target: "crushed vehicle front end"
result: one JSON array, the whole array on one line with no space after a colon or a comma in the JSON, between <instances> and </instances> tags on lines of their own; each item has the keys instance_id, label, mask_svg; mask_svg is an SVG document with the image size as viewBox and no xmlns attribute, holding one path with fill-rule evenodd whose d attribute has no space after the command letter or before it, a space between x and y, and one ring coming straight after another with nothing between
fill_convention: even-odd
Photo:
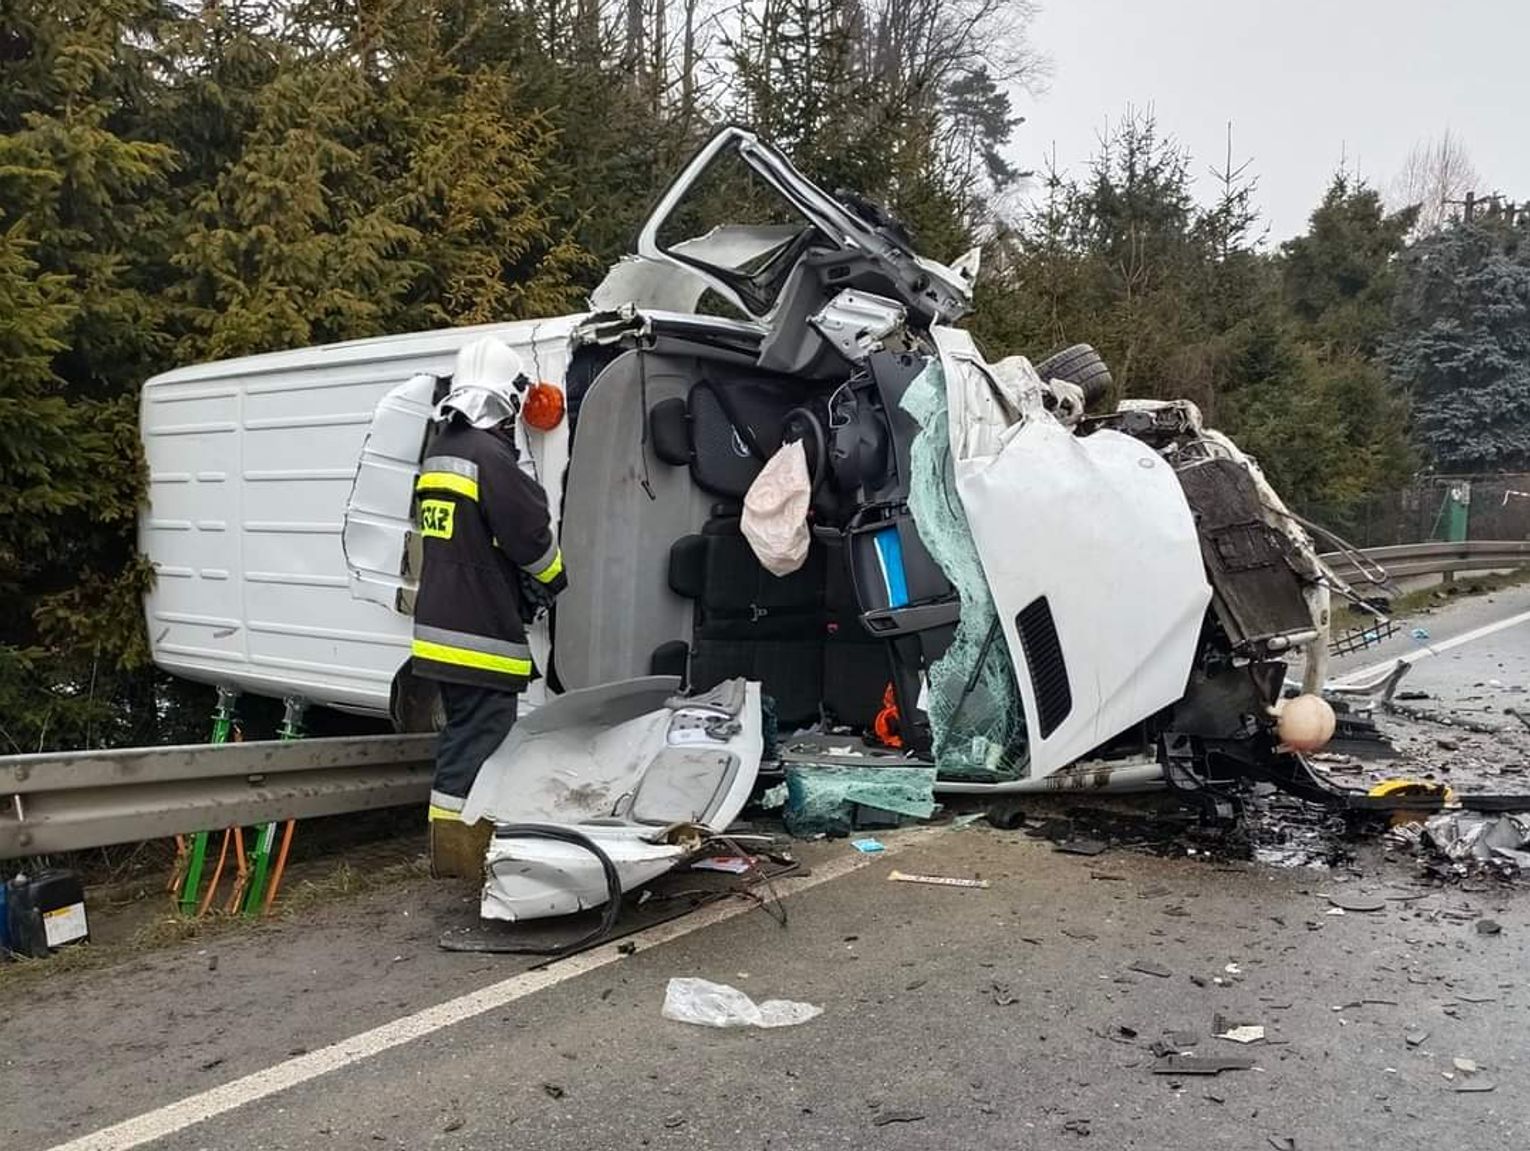
<instances>
[{"instance_id":1,"label":"crushed vehicle front end","mask_svg":"<svg viewBox=\"0 0 1530 1151\"><path fill-rule=\"evenodd\" d=\"M591 576L560 608L557 671L565 686L582 687L643 674L675 674L700 691L735 675L761 682L783 732L782 761L935 764L943 790L966 791L1173 784L1193 788L1241 773L1281 777L1301 770L1288 748L1322 744L1325 706L1309 701L1281 720L1293 677L1310 696L1323 682L1334 577L1254 462L1184 402L1123 401L1115 412L1088 414L1109 386L1108 368L1083 345L1034 363L1017 356L990 364L956 323L970 307L974 256L946 267L916 254L900 227L872 204L828 196L747 131L731 128L712 140L680 175L595 303L626 310L601 322L610 358L570 406L577 414L563 531L569 557ZM766 573L739 528L749 488L779 449L802 440L811 483L806 559L785 577ZM731 189L726 205L754 204L752 218L685 235L718 186ZM737 323L704 314L703 296L729 305ZM729 163L754 182L717 175ZM652 307L694 309L687 321Z\"/></svg>"}]
</instances>

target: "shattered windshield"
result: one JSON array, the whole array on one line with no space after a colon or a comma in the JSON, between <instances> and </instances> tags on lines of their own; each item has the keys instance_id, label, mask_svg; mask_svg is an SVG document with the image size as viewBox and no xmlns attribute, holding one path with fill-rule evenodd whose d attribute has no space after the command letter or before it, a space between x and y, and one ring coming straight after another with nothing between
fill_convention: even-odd
<instances>
[{"instance_id":1,"label":"shattered windshield","mask_svg":"<svg viewBox=\"0 0 1530 1151\"><path fill-rule=\"evenodd\" d=\"M945 379L939 360L933 360L903 395L901 406L922 428L911 446L912 481L908 500L920 537L961 598L962 610L950 648L928 669L926 707L934 738L934 757L943 778L999 781L1019 778L1027 773L1024 714L1010 657L987 580L955 484L950 445Z\"/></svg>"}]
</instances>

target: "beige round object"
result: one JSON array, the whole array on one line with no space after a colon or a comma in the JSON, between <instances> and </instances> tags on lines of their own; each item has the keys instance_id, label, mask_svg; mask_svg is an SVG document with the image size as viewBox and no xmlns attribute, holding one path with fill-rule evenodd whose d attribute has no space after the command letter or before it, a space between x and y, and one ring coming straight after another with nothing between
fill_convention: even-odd
<instances>
[{"instance_id":1,"label":"beige round object","mask_svg":"<svg viewBox=\"0 0 1530 1151\"><path fill-rule=\"evenodd\" d=\"M1330 704L1318 695L1304 694L1285 701L1280 710L1276 726L1277 734L1282 744L1297 751L1314 751L1326 745L1333 735L1336 727L1336 716Z\"/></svg>"}]
</instances>

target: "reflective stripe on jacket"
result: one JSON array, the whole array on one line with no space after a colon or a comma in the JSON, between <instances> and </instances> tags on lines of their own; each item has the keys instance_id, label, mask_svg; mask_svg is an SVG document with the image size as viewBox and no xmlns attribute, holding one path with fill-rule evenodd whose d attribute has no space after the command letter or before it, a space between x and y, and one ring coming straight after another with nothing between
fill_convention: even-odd
<instances>
[{"instance_id":1,"label":"reflective stripe on jacket","mask_svg":"<svg viewBox=\"0 0 1530 1151\"><path fill-rule=\"evenodd\" d=\"M519 570L527 573L555 594L566 585L561 553L552 534L545 492L520 469L513 449L501 435L454 421L433 441L416 484L416 520L422 537L424 558L416 604L412 649L414 673L424 677L512 692L522 690L535 674L522 616Z\"/></svg>"}]
</instances>

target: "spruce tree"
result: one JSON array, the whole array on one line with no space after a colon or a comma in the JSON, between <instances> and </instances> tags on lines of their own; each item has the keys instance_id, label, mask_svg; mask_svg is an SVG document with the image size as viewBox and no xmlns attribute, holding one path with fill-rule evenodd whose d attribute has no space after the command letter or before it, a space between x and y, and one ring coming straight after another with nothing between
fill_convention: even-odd
<instances>
[{"instance_id":1,"label":"spruce tree","mask_svg":"<svg viewBox=\"0 0 1530 1151\"><path fill-rule=\"evenodd\" d=\"M1448 473L1530 469L1530 225L1487 217L1457 223L1420 240L1407 252L1394 324L1384 356L1396 379L1408 388L1412 399L1414 439L1436 467Z\"/></svg>"}]
</instances>

